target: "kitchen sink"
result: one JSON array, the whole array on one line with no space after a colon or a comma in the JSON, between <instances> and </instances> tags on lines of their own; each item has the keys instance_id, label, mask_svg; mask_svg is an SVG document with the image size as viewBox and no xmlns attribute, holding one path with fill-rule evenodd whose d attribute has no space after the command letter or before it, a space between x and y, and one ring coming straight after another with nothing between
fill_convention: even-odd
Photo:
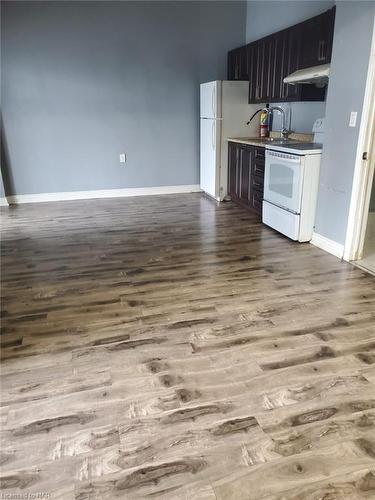
<instances>
[{"instance_id":1,"label":"kitchen sink","mask_svg":"<svg viewBox=\"0 0 375 500\"><path fill-rule=\"evenodd\" d=\"M265 137L267 138L263 138L268 142L276 142L274 141L281 142L285 142L289 140L286 138L279 138L269 137Z\"/></svg>"}]
</instances>

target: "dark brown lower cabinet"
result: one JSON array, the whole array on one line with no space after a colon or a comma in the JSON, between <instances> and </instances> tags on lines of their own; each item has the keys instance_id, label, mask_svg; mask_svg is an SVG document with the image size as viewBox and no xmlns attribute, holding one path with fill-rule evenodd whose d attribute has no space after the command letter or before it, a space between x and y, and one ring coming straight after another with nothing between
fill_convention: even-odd
<instances>
[{"instance_id":1,"label":"dark brown lower cabinet","mask_svg":"<svg viewBox=\"0 0 375 500\"><path fill-rule=\"evenodd\" d=\"M265 159L264 152L264 148L239 143L229 142L228 153L229 157L228 166L228 192L234 202L253 211L260 217L262 213L262 207L264 183L264 165Z\"/></svg>"}]
</instances>

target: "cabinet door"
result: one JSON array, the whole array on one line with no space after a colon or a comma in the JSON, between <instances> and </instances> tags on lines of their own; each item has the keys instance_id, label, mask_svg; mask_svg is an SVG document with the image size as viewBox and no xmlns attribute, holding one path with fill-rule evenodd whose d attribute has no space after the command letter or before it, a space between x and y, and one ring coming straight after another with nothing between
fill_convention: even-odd
<instances>
[{"instance_id":1,"label":"cabinet door","mask_svg":"<svg viewBox=\"0 0 375 500\"><path fill-rule=\"evenodd\" d=\"M291 28L277 33L271 37L266 41L264 63L265 61L265 75L266 81L264 84L265 92L261 96L265 101L274 102L293 100L298 100L300 88L300 86L284 84L283 79L288 75L298 69L299 55L299 37L296 29Z\"/></svg>"},{"instance_id":2,"label":"cabinet door","mask_svg":"<svg viewBox=\"0 0 375 500\"><path fill-rule=\"evenodd\" d=\"M249 79L249 104L256 103L257 101L257 43L252 43L247 46L248 75Z\"/></svg>"},{"instance_id":3,"label":"cabinet door","mask_svg":"<svg viewBox=\"0 0 375 500\"><path fill-rule=\"evenodd\" d=\"M264 83L265 75L265 45L261 39L256 45L256 69L255 67L256 75L255 102L262 102L264 93L265 93L264 89L265 87Z\"/></svg>"},{"instance_id":4,"label":"cabinet door","mask_svg":"<svg viewBox=\"0 0 375 500\"><path fill-rule=\"evenodd\" d=\"M331 59L331 57L334 23L335 9L332 9L306 21L300 25L301 30L302 44L301 57L299 69L329 63Z\"/></svg>"},{"instance_id":5,"label":"cabinet door","mask_svg":"<svg viewBox=\"0 0 375 500\"><path fill-rule=\"evenodd\" d=\"M262 208L264 185L264 162L265 152L264 148L228 142L228 191L231 196L233 201L251 210L261 217L262 213Z\"/></svg>"},{"instance_id":6,"label":"cabinet door","mask_svg":"<svg viewBox=\"0 0 375 500\"><path fill-rule=\"evenodd\" d=\"M263 196L262 192L257 190L252 190L251 193L251 199L250 203L251 209L261 217L262 216L262 212Z\"/></svg>"},{"instance_id":7,"label":"cabinet door","mask_svg":"<svg viewBox=\"0 0 375 500\"><path fill-rule=\"evenodd\" d=\"M300 26L298 25L285 31L284 34L282 44L282 57L281 80L281 96L283 101L297 101L299 97L301 87L298 85L285 84L282 79L294 72L299 68L300 52L301 48L300 41Z\"/></svg>"},{"instance_id":8,"label":"cabinet door","mask_svg":"<svg viewBox=\"0 0 375 500\"><path fill-rule=\"evenodd\" d=\"M227 79L230 80L235 80L236 64L236 58L235 51L233 50L228 52L227 67Z\"/></svg>"},{"instance_id":9,"label":"cabinet door","mask_svg":"<svg viewBox=\"0 0 375 500\"><path fill-rule=\"evenodd\" d=\"M238 176L238 160L240 145L238 144L229 142L228 145L228 193L234 198L236 198L238 194L238 180L237 182Z\"/></svg>"},{"instance_id":10,"label":"cabinet door","mask_svg":"<svg viewBox=\"0 0 375 500\"><path fill-rule=\"evenodd\" d=\"M318 55L318 59L317 57L318 64L328 64L331 60L334 28L335 12L335 8L332 8L331 10L321 15L318 22L319 26L319 34Z\"/></svg>"},{"instance_id":11,"label":"cabinet door","mask_svg":"<svg viewBox=\"0 0 375 500\"><path fill-rule=\"evenodd\" d=\"M272 44L271 37L268 37L263 39L258 42L257 55L257 77L256 100L259 102L267 102L270 97L270 88L271 74L270 76L271 66L270 61Z\"/></svg>"},{"instance_id":12,"label":"cabinet door","mask_svg":"<svg viewBox=\"0 0 375 500\"><path fill-rule=\"evenodd\" d=\"M298 69L300 44L299 43L299 34L296 29L292 28L276 33L276 34L256 42L253 49L254 70L251 68L249 72L252 77L249 86L249 103L256 102L276 102L292 100L298 100L300 90L300 86L283 84L283 78Z\"/></svg>"},{"instance_id":13,"label":"cabinet door","mask_svg":"<svg viewBox=\"0 0 375 500\"><path fill-rule=\"evenodd\" d=\"M262 215L262 209L264 186L265 153L264 148L255 147L254 150L254 158L251 165L251 172L250 195L250 208L255 212L261 217Z\"/></svg>"},{"instance_id":14,"label":"cabinet door","mask_svg":"<svg viewBox=\"0 0 375 500\"><path fill-rule=\"evenodd\" d=\"M239 67L240 65L239 72L239 79L245 81L249 80L249 75L247 46L244 46L239 49Z\"/></svg>"},{"instance_id":15,"label":"cabinet door","mask_svg":"<svg viewBox=\"0 0 375 500\"><path fill-rule=\"evenodd\" d=\"M278 58L279 40L277 35L272 35L256 42L254 51L255 67L255 73L252 78L255 83L255 89L253 92L254 98L251 102L262 102L277 101L280 96L279 88L280 82L278 81L280 77L280 62Z\"/></svg>"},{"instance_id":16,"label":"cabinet door","mask_svg":"<svg viewBox=\"0 0 375 500\"><path fill-rule=\"evenodd\" d=\"M276 59L276 40L274 36L270 36L255 42L248 46L248 53L249 97L249 103L262 103L270 101L275 90L275 66L277 62Z\"/></svg>"},{"instance_id":17,"label":"cabinet door","mask_svg":"<svg viewBox=\"0 0 375 500\"><path fill-rule=\"evenodd\" d=\"M240 161L239 163L240 167L239 184L239 198L242 203L248 205L250 201L250 192L251 172L251 168L253 157L253 148L250 146L242 145L240 152Z\"/></svg>"},{"instance_id":18,"label":"cabinet door","mask_svg":"<svg viewBox=\"0 0 375 500\"><path fill-rule=\"evenodd\" d=\"M273 100L273 95L275 84L276 73L277 57L276 51L277 49L277 37L273 35L274 36L267 37L265 41L265 68L264 66L265 73L264 92L263 96L267 102Z\"/></svg>"},{"instance_id":19,"label":"cabinet door","mask_svg":"<svg viewBox=\"0 0 375 500\"><path fill-rule=\"evenodd\" d=\"M279 39L277 35L273 35L267 38L266 45L266 52L267 56L266 61L267 65L266 69L267 75L267 94L266 92L267 101L275 101L280 97L277 88L277 81L280 77L279 72L279 64L280 62L278 58L278 45Z\"/></svg>"},{"instance_id":20,"label":"cabinet door","mask_svg":"<svg viewBox=\"0 0 375 500\"><path fill-rule=\"evenodd\" d=\"M251 173L251 188L262 191L263 193L264 181L264 163L259 163L259 162L255 160L252 164Z\"/></svg>"},{"instance_id":21,"label":"cabinet door","mask_svg":"<svg viewBox=\"0 0 375 500\"><path fill-rule=\"evenodd\" d=\"M300 24L301 42L301 55L300 59L299 68L304 68L314 66L317 64L318 53L319 43L319 24L316 16Z\"/></svg>"},{"instance_id":22,"label":"cabinet door","mask_svg":"<svg viewBox=\"0 0 375 500\"><path fill-rule=\"evenodd\" d=\"M274 102L278 102L282 98L281 91L282 90L281 83L281 78L282 76L281 71L282 65L283 43L284 41L282 36L278 33L273 36L271 45L270 46L270 53L269 90L269 100Z\"/></svg>"},{"instance_id":23,"label":"cabinet door","mask_svg":"<svg viewBox=\"0 0 375 500\"><path fill-rule=\"evenodd\" d=\"M248 67L247 50L247 46L243 46L228 52L228 56L227 71L228 80L248 80Z\"/></svg>"},{"instance_id":24,"label":"cabinet door","mask_svg":"<svg viewBox=\"0 0 375 500\"><path fill-rule=\"evenodd\" d=\"M233 50L228 53L228 80L240 80L241 74L241 57L240 48L239 50L238 48Z\"/></svg>"}]
</instances>

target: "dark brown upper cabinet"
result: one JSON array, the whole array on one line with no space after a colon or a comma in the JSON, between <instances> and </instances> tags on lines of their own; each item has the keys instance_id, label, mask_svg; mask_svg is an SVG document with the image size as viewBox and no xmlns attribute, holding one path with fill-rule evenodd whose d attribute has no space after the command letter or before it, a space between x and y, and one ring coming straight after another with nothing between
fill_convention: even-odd
<instances>
[{"instance_id":1,"label":"dark brown upper cabinet","mask_svg":"<svg viewBox=\"0 0 375 500\"><path fill-rule=\"evenodd\" d=\"M248 69L249 89L249 102L256 102L257 96L257 43L252 43L247 46Z\"/></svg>"},{"instance_id":2,"label":"dark brown upper cabinet","mask_svg":"<svg viewBox=\"0 0 375 500\"><path fill-rule=\"evenodd\" d=\"M228 80L242 80L247 81L249 78L248 72L248 68L247 45L228 52L228 57L227 74Z\"/></svg>"},{"instance_id":3,"label":"dark brown upper cabinet","mask_svg":"<svg viewBox=\"0 0 375 500\"><path fill-rule=\"evenodd\" d=\"M301 26L297 25L293 27L276 34L275 37L279 39L280 53L276 58L281 61L281 70L276 80L280 86L277 87L277 91L274 95L270 96L269 102L287 102L310 101L325 101L326 87L319 87L309 84L303 84L293 85L284 83L284 78L297 70L301 69L300 58L301 60Z\"/></svg>"},{"instance_id":4,"label":"dark brown upper cabinet","mask_svg":"<svg viewBox=\"0 0 375 500\"><path fill-rule=\"evenodd\" d=\"M284 84L283 79L288 75L300 69L330 62L331 58L335 10L334 8L318 16L229 52L228 57L228 80L249 80L249 103L308 101L323 101L325 97L325 89L310 85L296 85Z\"/></svg>"},{"instance_id":5,"label":"dark brown upper cabinet","mask_svg":"<svg viewBox=\"0 0 375 500\"><path fill-rule=\"evenodd\" d=\"M279 41L280 52L278 56L281 60L280 76L278 80L280 86L279 91L279 95L282 101L297 101L300 99L301 85L295 85L285 84L283 80L285 77L299 69L300 45L300 39L298 26L283 31L275 36L281 40Z\"/></svg>"},{"instance_id":6,"label":"dark brown upper cabinet","mask_svg":"<svg viewBox=\"0 0 375 500\"><path fill-rule=\"evenodd\" d=\"M308 20L300 24L301 42L301 54L300 58L299 69L315 66L328 63L331 61L335 10L334 8L322 14Z\"/></svg>"},{"instance_id":7,"label":"dark brown upper cabinet","mask_svg":"<svg viewBox=\"0 0 375 500\"><path fill-rule=\"evenodd\" d=\"M279 49L279 41L275 36L270 36L248 45L248 55L249 61L248 65L249 83L249 102L264 102L269 100L273 97L278 97L280 90L280 85L278 80L281 70L280 61L277 57L277 53Z\"/></svg>"},{"instance_id":8,"label":"dark brown upper cabinet","mask_svg":"<svg viewBox=\"0 0 375 500\"><path fill-rule=\"evenodd\" d=\"M262 39L257 43L256 54L256 89L255 102L264 102L271 94L271 90L273 78L274 50L275 41L273 36Z\"/></svg>"}]
</instances>

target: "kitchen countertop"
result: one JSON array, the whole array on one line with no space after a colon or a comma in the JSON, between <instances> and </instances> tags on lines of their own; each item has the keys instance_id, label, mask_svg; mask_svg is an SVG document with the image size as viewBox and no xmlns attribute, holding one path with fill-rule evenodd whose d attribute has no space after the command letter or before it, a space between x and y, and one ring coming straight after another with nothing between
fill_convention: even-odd
<instances>
[{"instance_id":1,"label":"kitchen countertop","mask_svg":"<svg viewBox=\"0 0 375 500\"><path fill-rule=\"evenodd\" d=\"M321 154L322 150L322 144L304 141L298 136L302 134L294 134L290 138L282 140L278 137L273 136L272 138L249 137L237 138L229 138L228 141L243 144L262 147L280 152L300 155L313 154ZM308 133L303 135L308 138ZM300 140L297 140L297 135Z\"/></svg>"},{"instance_id":2,"label":"kitchen countertop","mask_svg":"<svg viewBox=\"0 0 375 500\"><path fill-rule=\"evenodd\" d=\"M251 145L264 147L268 145L282 145L295 144L301 142L313 142L313 134L293 132L290 134L287 141L278 141L279 135L278 131L271 131L270 135L274 140L271 141L266 138L254 137L241 137L229 138L228 141L233 142Z\"/></svg>"},{"instance_id":3,"label":"kitchen countertop","mask_svg":"<svg viewBox=\"0 0 375 500\"><path fill-rule=\"evenodd\" d=\"M255 146L259 146L263 147L273 145L282 145L295 144L301 142L294 139L290 139L281 141L276 138L275 137L272 141L266 138L254 137L244 137L240 138L228 138L228 142L232 142L251 145Z\"/></svg>"}]
</instances>

